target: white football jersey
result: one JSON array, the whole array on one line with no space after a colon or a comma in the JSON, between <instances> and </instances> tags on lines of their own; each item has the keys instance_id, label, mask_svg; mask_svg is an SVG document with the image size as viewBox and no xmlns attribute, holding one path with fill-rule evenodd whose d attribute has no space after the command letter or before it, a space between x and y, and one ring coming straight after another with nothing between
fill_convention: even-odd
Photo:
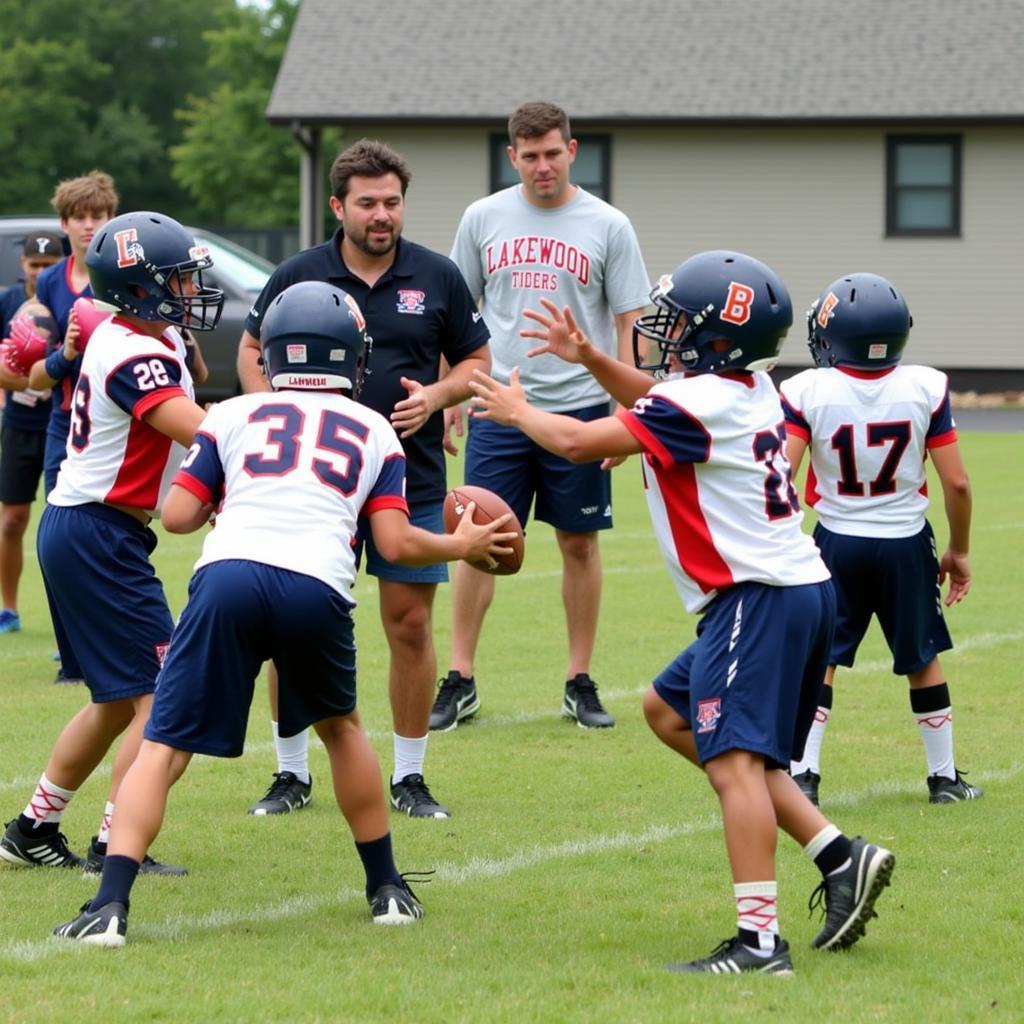
<instances>
[{"instance_id":1,"label":"white football jersey","mask_svg":"<svg viewBox=\"0 0 1024 1024\"><path fill-rule=\"evenodd\" d=\"M839 534L893 538L914 536L924 528L928 501L925 461L927 449L945 445L958 440L949 400L947 376L940 371L924 366L898 365L884 370L862 371L844 367L805 370L780 385L789 432L809 443L810 464L806 484L806 499L826 528Z\"/></svg>"},{"instance_id":2,"label":"white football jersey","mask_svg":"<svg viewBox=\"0 0 1024 1024\"><path fill-rule=\"evenodd\" d=\"M337 393L293 390L239 396L212 407L174 481L207 503L220 504L214 528L207 534L196 568L224 559L244 559L298 572L321 580L348 598L356 577L354 542L360 515L384 508L398 508L408 513L405 497L405 457L400 443L388 420L373 410Z\"/></svg>"},{"instance_id":3,"label":"white football jersey","mask_svg":"<svg viewBox=\"0 0 1024 1024\"><path fill-rule=\"evenodd\" d=\"M186 449L144 422L143 415L171 397L184 396L194 400L193 382L185 361L185 347L180 332L171 326L158 339L139 333L116 316L99 325L89 339L73 396L66 452L55 487L48 497L50 504L68 507L97 501L140 509L156 516Z\"/></svg>"},{"instance_id":4,"label":"white football jersey","mask_svg":"<svg viewBox=\"0 0 1024 1024\"><path fill-rule=\"evenodd\" d=\"M667 566L688 611L698 612L721 590L746 581L778 586L804 585L830 578L812 539L801 528L803 517L792 484L784 447L784 421L779 396L767 372L748 374L705 374L675 377L657 384L629 410L617 414L644 447L643 465L646 495L654 529Z\"/></svg>"}]
</instances>

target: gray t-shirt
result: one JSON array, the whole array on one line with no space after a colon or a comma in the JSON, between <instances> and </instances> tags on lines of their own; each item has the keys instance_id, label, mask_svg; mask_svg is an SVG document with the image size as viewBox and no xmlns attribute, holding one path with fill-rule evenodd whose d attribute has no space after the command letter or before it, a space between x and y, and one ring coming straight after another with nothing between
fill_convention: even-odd
<instances>
[{"instance_id":1,"label":"gray t-shirt","mask_svg":"<svg viewBox=\"0 0 1024 1024\"><path fill-rule=\"evenodd\" d=\"M548 298L560 308L568 304L585 334L602 350L614 356L618 349L613 316L649 305L650 283L634 230L624 213L578 187L569 203L553 209L540 208L526 201L518 184L472 203L463 213L450 256L462 272L490 330L493 377L506 384L513 366L520 368L520 380L532 405L550 411L571 411L607 400L607 395L586 369L548 354L527 359L526 352L538 343L520 336L520 330L538 326L522 315L525 308L544 312L539 298Z\"/></svg>"}]
</instances>

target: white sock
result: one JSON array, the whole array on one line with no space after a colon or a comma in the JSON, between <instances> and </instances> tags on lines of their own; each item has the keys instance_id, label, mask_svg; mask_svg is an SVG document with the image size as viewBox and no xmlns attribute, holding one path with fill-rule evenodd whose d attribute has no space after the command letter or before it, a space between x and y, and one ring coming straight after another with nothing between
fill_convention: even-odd
<instances>
[{"instance_id":1,"label":"white sock","mask_svg":"<svg viewBox=\"0 0 1024 1024\"><path fill-rule=\"evenodd\" d=\"M955 779L956 775L954 764L953 747L953 719L951 706L926 713L915 713L915 718L924 744L929 775L938 775L950 779Z\"/></svg>"},{"instance_id":2,"label":"white sock","mask_svg":"<svg viewBox=\"0 0 1024 1024\"><path fill-rule=\"evenodd\" d=\"M418 738L407 738L394 733L393 737L394 767L392 778L392 783L396 783L412 774L423 774L423 770L427 745L429 734Z\"/></svg>"},{"instance_id":3,"label":"white sock","mask_svg":"<svg viewBox=\"0 0 1024 1024\"><path fill-rule=\"evenodd\" d=\"M768 881L734 884L734 891L739 930L756 933L758 940L758 948L753 951L767 957L774 951L778 934L777 907L777 881Z\"/></svg>"},{"instance_id":4,"label":"white sock","mask_svg":"<svg viewBox=\"0 0 1024 1024\"><path fill-rule=\"evenodd\" d=\"M817 856L834 840L839 837L842 833L835 825L831 823L827 825L817 834L803 847L803 851L810 860L814 861Z\"/></svg>"},{"instance_id":5,"label":"white sock","mask_svg":"<svg viewBox=\"0 0 1024 1024\"><path fill-rule=\"evenodd\" d=\"M109 839L111 820L114 809L114 804L107 800L101 825L97 838L97 842L102 843L107 843Z\"/></svg>"},{"instance_id":6,"label":"white sock","mask_svg":"<svg viewBox=\"0 0 1024 1024\"><path fill-rule=\"evenodd\" d=\"M308 784L310 779L308 764L308 731L304 730L292 737L280 737L278 721L271 721L272 730L278 765L278 772L293 772L301 782Z\"/></svg>"},{"instance_id":7,"label":"white sock","mask_svg":"<svg viewBox=\"0 0 1024 1024\"><path fill-rule=\"evenodd\" d=\"M60 822L64 810L75 794L75 790L67 790L57 786L49 780L44 772L41 776L33 795L22 814L32 820L34 824L51 823L56 824Z\"/></svg>"},{"instance_id":8,"label":"white sock","mask_svg":"<svg viewBox=\"0 0 1024 1024\"><path fill-rule=\"evenodd\" d=\"M820 776L820 757L822 742L831 713L831 709L823 706L817 706L814 721L809 731L806 741L802 760L791 762L790 775L796 775L811 771Z\"/></svg>"}]
</instances>

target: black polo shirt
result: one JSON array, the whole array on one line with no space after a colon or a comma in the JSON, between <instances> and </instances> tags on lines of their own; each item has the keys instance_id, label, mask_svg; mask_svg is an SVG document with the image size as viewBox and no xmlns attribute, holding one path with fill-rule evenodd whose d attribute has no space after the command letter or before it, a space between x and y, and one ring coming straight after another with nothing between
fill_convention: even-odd
<instances>
[{"instance_id":1,"label":"black polo shirt","mask_svg":"<svg viewBox=\"0 0 1024 1024\"><path fill-rule=\"evenodd\" d=\"M404 376L428 386L438 380L441 356L453 366L487 343L490 335L460 272L449 258L403 238L398 239L393 264L371 288L345 266L340 253L342 232L340 227L329 241L296 254L282 262L270 278L246 319L245 329L257 339L260 335L260 321L267 306L284 288L301 281L324 281L350 293L362 309L373 344L360 401L389 418L395 404L408 396L399 379ZM407 498L412 502L441 501L447 488L443 444L443 413L439 410L413 435L402 441L407 461Z\"/></svg>"}]
</instances>

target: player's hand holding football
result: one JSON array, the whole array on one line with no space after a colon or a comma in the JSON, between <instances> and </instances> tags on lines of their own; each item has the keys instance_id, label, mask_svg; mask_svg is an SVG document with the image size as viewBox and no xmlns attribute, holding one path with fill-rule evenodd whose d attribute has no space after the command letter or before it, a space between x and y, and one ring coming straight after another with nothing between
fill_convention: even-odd
<instances>
[{"instance_id":1,"label":"player's hand holding football","mask_svg":"<svg viewBox=\"0 0 1024 1024\"><path fill-rule=\"evenodd\" d=\"M593 345L577 324L570 308L566 305L561 312L554 303L542 297L540 301L547 311L547 315L533 310L525 310L523 315L539 324L542 329L525 329L520 332L522 337L538 339L545 344L530 349L526 355L532 357L543 354L552 354L569 363L583 363Z\"/></svg>"},{"instance_id":2,"label":"player's hand holding football","mask_svg":"<svg viewBox=\"0 0 1024 1024\"><path fill-rule=\"evenodd\" d=\"M516 418L528 409L527 399L519 381L519 370L515 366L511 371L509 385L503 385L480 370L474 370L473 379L468 383L475 396L471 399L470 414L475 417L485 418L504 425L516 425Z\"/></svg>"},{"instance_id":3,"label":"player's hand holding football","mask_svg":"<svg viewBox=\"0 0 1024 1024\"><path fill-rule=\"evenodd\" d=\"M947 607L959 602L969 593L971 572L967 554L947 549L940 561L939 582L941 586L949 578L949 588L945 601Z\"/></svg>"},{"instance_id":4,"label":"player's hand holding football","mask_svg":"<svg viewBox=\"0 0 1024 1024\"><path fill-rule=\"evenodd\" d=\"M460 558L470 562L484 562L494 567L496 556L507 556L513 553L511 543L517 536L516 531L509 532L502 529L512 518L512 513L507 513L486 523L475 523L476 502L469 502L455 529L452 536L465 544L465 552Z\"/></svg>"}]
</instances>

